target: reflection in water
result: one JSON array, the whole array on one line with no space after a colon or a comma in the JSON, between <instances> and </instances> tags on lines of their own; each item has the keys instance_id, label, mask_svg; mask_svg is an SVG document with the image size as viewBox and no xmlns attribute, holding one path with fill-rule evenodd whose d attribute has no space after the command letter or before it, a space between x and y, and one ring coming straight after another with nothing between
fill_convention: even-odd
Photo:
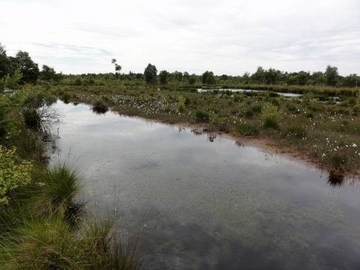
<instances>
[{"instance_id":1,"label":"reflection in water","mask_svg":"<svg viewBox=\"0 0 360 270\"><path fill-rule=\"evenodd\" d=\"M240 140L236 140L235 143L236 146L240 147L244 147L245 146Z\"/></svg>"},{"instance_id":2,"label":"reflection in water","mask_svg":"<svg viewBox=\"0 0 360 270\"><path fill-rule=\"evenodd\" d=\"M360 204L359 187L346 185L348 179L322 176L317 170L276 155L265 154L258 149L222 137L208 144L208 133L202 130L179 129L175 127L136 118L122 117L110 112L100 116L94 114L89 106L81 104L74 106L59 102L54 106L64 117L59 127L61 137L58 142L61 153L53 156L53 164L64 159L74 161L85 181L83 195L88 204L86 208L97 213L111 214L115 212L121 226L127 231L146 223L145 256L145 269L210 269L214 270L233 269L360 269ZM335 190L329 186L328 181L340 187Z\"/></svg>"},{"instance_id":3,"label":"reflection in water","mask_svg":"<svg viewBox=\"0 0 360 270\"><path fill-rule=\"evenodd\" d=\"M341 187L344 183L344 181L345 179L343 174L333 171L332 170L329 174L328 179L328 184L333 187Z\"/></svg>"},{"instance_id":4,"label":"reflection in water","mask_svg":"<svg viewBox=\"0 0 360 270\"><path fill-rule=\"evenodd\" d=\"M217 136L216 133L207 133L207 135L208 141L213 142L215 141L213 140L215 140Z\"/></svg>"}]
</instances>

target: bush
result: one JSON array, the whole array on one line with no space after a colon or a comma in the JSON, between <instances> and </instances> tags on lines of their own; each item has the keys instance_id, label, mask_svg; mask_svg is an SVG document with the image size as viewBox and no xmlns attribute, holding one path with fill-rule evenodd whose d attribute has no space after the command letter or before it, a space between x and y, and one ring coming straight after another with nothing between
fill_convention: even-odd
<instances>
[{"instance_id":1,"label":"bush","mask_svg":"<svg viewBox=\"0 0 360 270\"><path fill-rule=\"evenodd\" d=\"M273 118L267 117L269 118L265 118L264 121L264 127L267 128L278 129L279 127L277 120Z\"/></svg>"},{"instance_id":2,"label":"bush","mask_svg":"<svg viewBox=\"0 0 360 270\"><path fill-rule=\"evenodd\" d=\"M280 113L277 107L274 105L270 103L266 103L262 110L262 114L261 116L265 128L269 128L278 129L278 118Z\"/></svg>"},{"instance_id":3,"label":"bush","mask_svg":"<svg viewBox=\"0 0 360 270\"><path fill-rule=\"evenodd\" d=\"M194 117L196 122L201 123L208 123L210 119L210 117L208 113L200 110L199 110L195 112Z\"/></svg>"},{"instance_id":4,"label":"bush","mask_svg":"<svg viewBox=\"0 0 360 270\"><path fill-rule=\"evenodd\" d=\"M34 175L34 178L39 179L41 188L39 191L35 201L31 204L36 213L44 215L51 214L56 212L61 213L65 216L66 214L71 212L71 208L74 207L73 199L78 192L80 188L79 179L75 170L71 170L65 164L59 165L53 168L42 171L36 175Z\"/></svg>"},{"instance_id":5,"label":"bush","mask_svg":"<svg viewBox=\"0 0 360 270\"><path fill-rule=\"evenodd\" d=\"M262 106L260 105L255 105L251 107L251 110L255 113L260 113L262 110Z\"/></svg>"},{"instance_id":6,"label":"bush","mask_svg":"<svg viewBox=\"0 0 360 270\"><path fill-rule=\"evenodd\" d=\"M246 136L250 136L257 135L259 132L254 126L249 123L245 122L243 122L239 124L238 123L237 128L238 132L242 135Z\"/></svg>"},{"instance_id":7,"label":"bush","mask_svg":"<svg viewBox=\"0 0 360 270\"><path fill-rule=\"evenodd\" d=\"M27 110L24 110L23 113L24 121L27 127L31 129L38 130L41 128L41 118L36 109L31 109Z\"/></svg>"},{"instance_id":8,"label":"bush","mask_svg":"<svg viewBox=\"0 0 360 270\"><path fill-rule=\"evenodd\" d=\"M0 146L0 206L3 204L7 204L9 201L8 193L14 190L19 187L27 185L31 182L31 177L32 163L25 161L18 161L15 153L17 148L13 148L9 150L5 149L1 144Z\"/></svg>"},{"instance_id":9,"label":"bush","mask_svg":"<svg viewBox=\"0 0 360 270\"><path fill-rule=\"evenodd\" d=\"M286 132L286 135L292 137L298 138L302 138L306 136L306 131L304 127L298 126L292 126L288 128Z\"/></svg>"},{"instance_id":10,"label":"bush","mask_svg":"<svg viewBox=\"0 0 360 270\"><path fill-rule=\"evenodd\" d=\"M103 114L107 112L108 111L108 107L105 103L105 102L98 100L99 101L95 101L93 105L93 109L92 107L93 112L97 113L98 114Z\"/></svg>"}]
</instances>

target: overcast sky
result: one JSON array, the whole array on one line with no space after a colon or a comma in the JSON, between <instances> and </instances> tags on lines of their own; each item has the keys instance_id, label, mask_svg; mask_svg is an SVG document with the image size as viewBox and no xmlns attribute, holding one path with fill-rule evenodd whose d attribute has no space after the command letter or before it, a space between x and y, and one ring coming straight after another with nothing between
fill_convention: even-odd
<instances>
[{"instance_id":1,"label":"overcast sky","mask_svg":"<svg viewBox=\"0 0 360 270\"><path fill-rule=\"evenodd\" d=\"M18 50L28 51L33 60L41 65L46 64L64 73L113 72L112 58L116 58L123 68L123 72L143 72L148 63L155 64L158 70L179 71L200 74L207 70L211 70L216 74L242 75L246 71L253 73L258 66L270 67L286 71L324 71L327 65L337 66L341 75L353 73L360 74L360 0L215 0L133 0L129 1L113 0L0 0L0 41L6 48L8 55L15 55Z\"/></svg>"}]
</instances>

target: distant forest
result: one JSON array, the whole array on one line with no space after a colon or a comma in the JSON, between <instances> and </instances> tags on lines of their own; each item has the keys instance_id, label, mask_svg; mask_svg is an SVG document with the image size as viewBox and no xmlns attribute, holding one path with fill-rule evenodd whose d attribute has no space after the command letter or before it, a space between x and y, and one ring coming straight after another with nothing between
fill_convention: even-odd
<instances>
[{"instance_id":1,"label":"distant forest","mask_svg":"<svg viewBox=\"0 0 360 270\"><path fill-rule=\"evenodd\" d=\"M158 71L155 65L149 64L145 67L143 73L136 73L130 72L127 74L121 73L122 67L118 64L116 59L109 60L109 67L113 72L99 74L91 73L78 75L58 73L51 67L47 65L43 65L40 71L37 63L32 60L28 52L20 51L14 57L6 55L5 47L0 44L0 90L5 87L12 88L28 83L33 84L45 82L60 84L79 85L101 85L110 80L123 82L132 81L140 83L143 82L150 85L165 85L170 84L195 86L204 85L208 86L223 85L274 85L332 87L347 87L351 88L360 86L360 76L353 74L346 76L339 75L338 68L334 66L328 65L324 71L310 72L305 71L293 72L280 71L272 68L266 69L260 66L257 69L252 75L248 71L242 75L236 76L224 75L216 75L211 71L206 71L202 74L189 74L188 72L176 71L171 72L164 70Z\"/></svg>"}]
</instances>

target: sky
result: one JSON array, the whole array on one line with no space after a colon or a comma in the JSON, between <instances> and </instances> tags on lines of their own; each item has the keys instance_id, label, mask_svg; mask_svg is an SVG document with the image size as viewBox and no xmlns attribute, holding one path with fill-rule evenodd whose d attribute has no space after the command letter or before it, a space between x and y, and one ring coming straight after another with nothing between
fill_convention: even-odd
<instances>
[{"instance_id":1,"label":"sky","mask_svg":"<svg viewBox=\"0 0 360 270\"><path fill-rule=\"evenodd\" d=\"M148 63L154 64L158 70L178 71L201 74L208 69L216 74L242 75L246 72L254 73L258 66L292 72L301 71L325 71L327 65L337 66L341 75L360 74L360 0L354 0L205 0L133 0L129 1L115 0L0 0L0 42L12 57L20 50L29 52L32 58L40 67L44 64L54 67L56 71L68 74L114 72L114 65L110 63L114 57L122 67L122 72L143 72Z\"/></svg>"}]
</instances>

